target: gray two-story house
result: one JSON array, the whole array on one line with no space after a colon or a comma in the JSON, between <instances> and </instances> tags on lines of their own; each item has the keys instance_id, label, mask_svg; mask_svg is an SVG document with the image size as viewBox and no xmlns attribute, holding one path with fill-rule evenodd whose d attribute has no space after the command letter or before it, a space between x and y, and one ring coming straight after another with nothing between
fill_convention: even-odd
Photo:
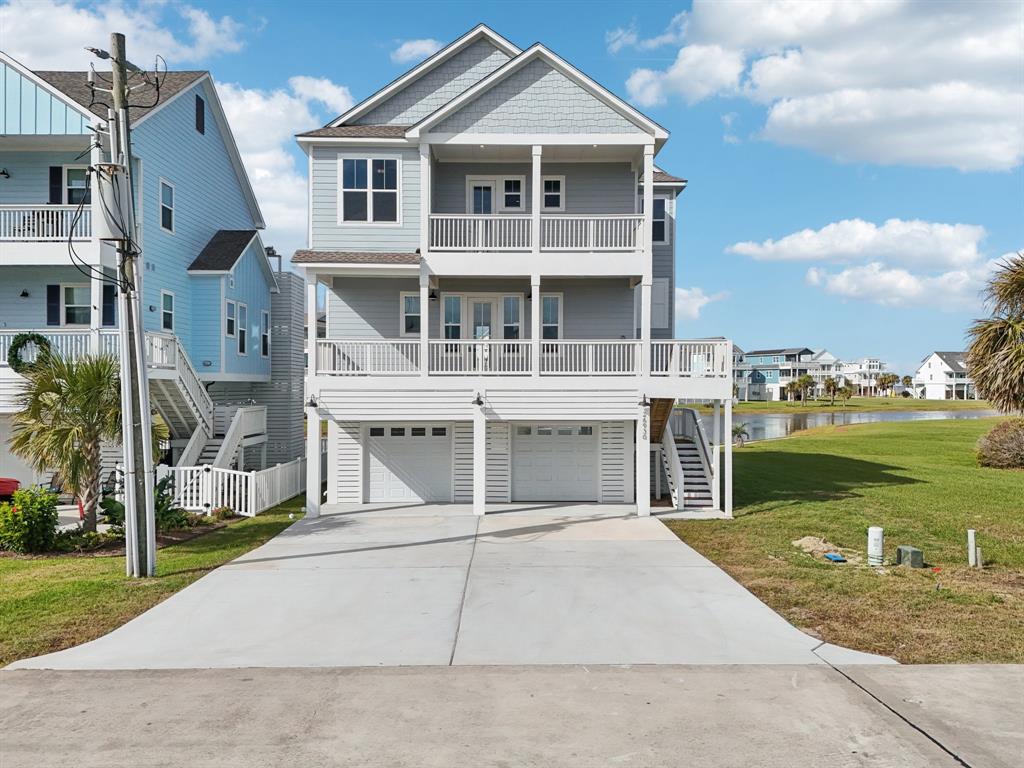
<instances>
[{"instance_id":1,"label":"gray two-story house","mask_svg":"<svg viewBox=\"0 0 1024 768\"><path fill-rule=\"evenodd\" d=\"M672 411L677 399L711 400L731 407L731 344L725 339L674 341L675 211L686 182L659 169L654 162L669 132L539 43L523 50L481 24L327 125L297 136L309 159L309 246L292 257L307 275L308 328L307 423L327 422L327 477L310 461L308 510L315 515L325 480L327 505L465 503L481 514L502 504L549 502L615 503L649 514L652 498L668 497L677 512L728 513L731 500L727 450L723 500L718 469L721 435L707 436L693 411ZM326 289L326 324L322 337L316 332L318 284ZM308 455L315 455L319 430L308 426Z\"/></svg>"}]
</instances>

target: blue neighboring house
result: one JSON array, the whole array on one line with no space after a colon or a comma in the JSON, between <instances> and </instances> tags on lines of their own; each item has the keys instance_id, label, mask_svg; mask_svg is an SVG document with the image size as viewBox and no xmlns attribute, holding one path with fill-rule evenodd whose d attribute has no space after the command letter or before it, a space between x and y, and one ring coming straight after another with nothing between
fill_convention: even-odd
<instances>
[{"instance_id":1,"label":"blue neighboring house","mask_svg":"<svg viewBox=\"0 0 1024 768\"><path fill-rule=\"evenodd\" d=\"M134 174L151 403L169 426L172 438L168 464L251 467L292 459L302 454L302 353L303 281L297 276L274 268L260 236L264 221L209 72L167 72L158 97L149 87L134 91L132 111ZM65 356L117 351L116 289L111 280L117 260L112 246L95 238L91 167L105 158L106 105L94 103L85 72L32 71L0 51L0 477L39 480L6 448L22 378L7 365L8 350L17 333L37 332Z\"/></svg>"}]
</instances>

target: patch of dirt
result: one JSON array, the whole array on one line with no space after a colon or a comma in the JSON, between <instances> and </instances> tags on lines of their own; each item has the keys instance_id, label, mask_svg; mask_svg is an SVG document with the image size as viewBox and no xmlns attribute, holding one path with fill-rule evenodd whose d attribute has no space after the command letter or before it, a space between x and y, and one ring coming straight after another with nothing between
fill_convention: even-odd
<instances>
[{"instance_id":1,"label":"patch of dirt","mask_svg":"<svg viewBox=\"0 0 1024 768\"><path fill-rule=\"evenodd\" d=\"M824 559L824 554L833 552L842 554L850 564L858 564L862 562L862 556L855 551L841 548L829 542L825 538L810 536L805 536L790 543L795 547L817 559Z\"/></svg>"}]
</instances>

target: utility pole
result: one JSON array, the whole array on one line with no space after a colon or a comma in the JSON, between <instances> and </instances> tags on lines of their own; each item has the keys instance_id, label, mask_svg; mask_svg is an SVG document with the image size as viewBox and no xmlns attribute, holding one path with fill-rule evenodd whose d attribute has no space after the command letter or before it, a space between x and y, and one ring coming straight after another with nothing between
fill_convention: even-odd
<instances>
[{"instance_id":1,"label":"utility pole","mask_svg":"<svg viewBox=\"0 0 1024 768\"><path fill-rule=\"evenodd\" d=\"M123 288L119 293L121 370L122 382L122 440L124 452L125 480L126 553L129 559L128 571L131 576L151 576L155 574L155 553L154 474L151 439L152 434L141 310L141 276L137 267L135 200L128 104L129 92L128 69L138 70L127 60L124 34L112 32L110 53L112 82L113 120L110 125L111 162L123 166L127 185L127 203L121 213L125 236L117 242L119 278Z\"/></svg>"}]
</instances>

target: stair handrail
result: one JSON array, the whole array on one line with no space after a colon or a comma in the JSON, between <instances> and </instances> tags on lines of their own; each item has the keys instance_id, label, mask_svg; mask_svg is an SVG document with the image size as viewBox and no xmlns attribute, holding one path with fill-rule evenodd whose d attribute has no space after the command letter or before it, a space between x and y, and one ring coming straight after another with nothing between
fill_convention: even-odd
<instances>
[{"instance_id":1,"label":"stair handrail","mask_svg":"<svg viewBox=\"0 0 1024 768\"><path fill-rule=\"evenodd\" d=\"M685 476L682 469L675 440L671 427L671 418L665 422L662 437L662 450L663 464L669 473L670 489L673 505L678 510L682 510L684 497Z\"/></svg>"},{"instance_id":2,"label":"stair handrail","mask_svg":"<svg viewBox=\"0 0 1024 768\"><path fill-rule=\"evenodd\" d=\"M245 437L261 433L247 431L252 425L254 417L263 416L263 424L261 432L265 432L267 407L263 405L254 406L238 406L224 435L223 441L213 462L213 467L224 468L234 456Z\"/></svg>"},{"instance_id":3,"label":"stair handrail","mask_svg":"<svg viewBox=\"0 0 1024 768\"><path fill-rule=\"evenodd\" d=\"M698 455L706 476L712 486L717 481L713 463L711 459L711 447L701 420L696 410L688 408L677 408L683 419L683 435L692 439L698 449Z\"/></svg>"},{"instance_id":4,"label":"stair handrail","mask_svg":"<svg viewBox=\"0 0 1024 768\"><path fill-rule=\"evenodd\" d=\"M181 453L175 466L190 466L196 464L210 436L204 424L200 423L193 432Z\"/></svg>"},{"instance_id":5,"label":"stair handrail","mask_svg":"<svg viewBox=\"0 0 1024 768\"><path fill-rule=\"evenodd\" d=\"M213 414L214 404L191 362L179 338L175 335L156 332L147 332L146 337L147 362L152 368L173 368L181 387L192 402L193 409L198 419L205 427L208 434L213 434Z\"/></svg>"}]
</instances>

